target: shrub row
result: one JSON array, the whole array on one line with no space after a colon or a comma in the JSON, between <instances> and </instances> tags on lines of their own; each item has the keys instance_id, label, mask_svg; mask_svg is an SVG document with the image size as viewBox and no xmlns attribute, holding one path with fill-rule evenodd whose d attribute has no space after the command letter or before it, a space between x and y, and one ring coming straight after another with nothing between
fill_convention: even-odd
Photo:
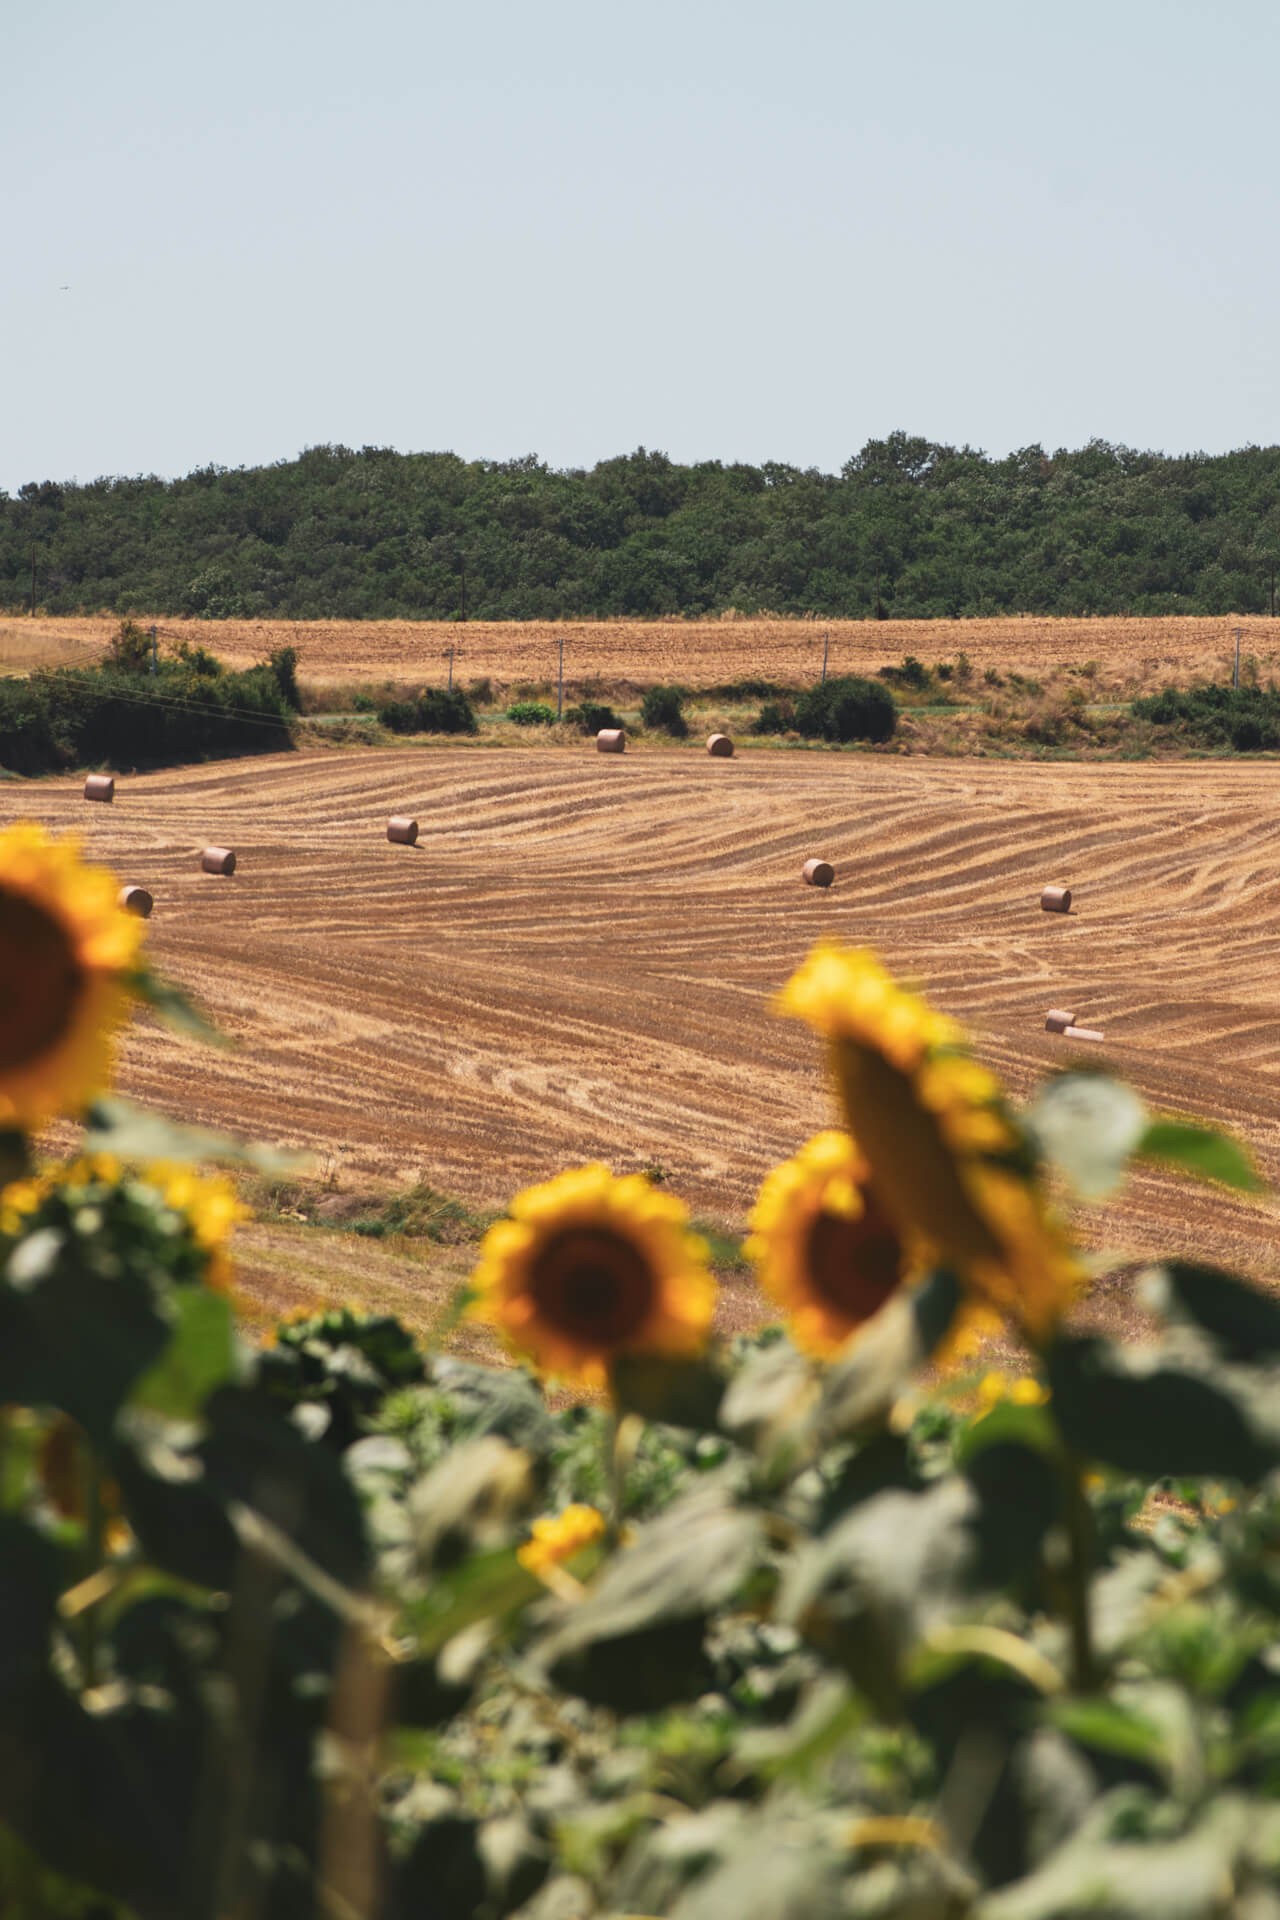
<instances>
[{"instance_id":1,"label":"shrub row","mask_svg":"<svg viewBox=\"0 0 1280 1920\"><path fill-rule=\"evenodd\" d=\"M1280 747L1280 689L1211 684L1190 689L1164 688L1160 693L1133 702L1134 715L1179 732L1184 739L1206 746L1229 746L1238 751L1274 750Z\"/></svg>"},{"instance_id":2,"label":"shrub row","mask_svg":"<svg viewBox=\"0 0 1280 1920\"><path fill-rule=\"evenodd\" d=\"M447 689L427 689L414 699L393 701L380 708L377 715L379 722L390 731L402 734L421 732L453 734L475 734L479 728L472 703L460 688Z\"/></svg>"},{"instance_id":3,"label":"shrub row","mask_svg":"<svg viewBox=\"0 0 1280 1920\"><path fill-rule=\"evenodd\" d=\"M834 678L801 694L794 702L786 698L765 703L752 727L755 734L775 734L795 730L806 737L838 742L861 740L879 743L893 737L898 715L891 695L884 685L856 675Z\"/></svg>"},{"instance_id":4,"label":"shrub row","mask_svg":"<svg viewBox=\"0 0 1280 1920\"><path fill-rule=\"evenodd\" d=\"M240 673L210 672L201 663L162 662L154 675L113 667L58 670L0 682L0 766L27 776L86 764L108 764L118 768L167 765L231 755L279 751L293 745L290 707L275 665L262 665Z\"/></svg>"}]
</instances>

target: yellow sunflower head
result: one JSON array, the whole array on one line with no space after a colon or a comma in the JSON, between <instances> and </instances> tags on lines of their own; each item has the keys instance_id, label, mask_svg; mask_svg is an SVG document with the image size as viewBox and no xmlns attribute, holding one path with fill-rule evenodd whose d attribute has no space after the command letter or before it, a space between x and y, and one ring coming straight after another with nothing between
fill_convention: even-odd
<instances>
[{"instance_id":1,"label":"yellow sunflower head","mask_svg":"<svg viewBox=\"0 0 1280 1920\"><path fill-rule=\"evenodd\" d=\"M805 1021L827 1040L848 1124L864 1152L875 1193L900 1236L926 1241L935 1262L953 1268L969 1287L1039 1342L1051 1330L1079 1286L1082 1271L1061 1234L1049 1219L1023 1139L994 1077L966 1052L960 1029L894 980L874 954L824 943L809 956L778 997L778 1011Z\"/></svg>"},{"instance_id":2,"label":"yellow sunflower head","mask_svg":"<svg viewBox=\"0 0 1280 1920\"><path fill-rule=\"evenodd\" d=\"M605 1519L598 1510L584 1503L572 1503L557 1516L539 1518L532 1523L530 1540L517 1550L517 1558L528 1571L540 1576L546 1569L573 1557L584 1548L602 1537L605 1531Z\"/></svg>"},{"instance_id":3,"label":"yellow sunflower head","mask_svg":"<svg viewBox=\"0 0 1280 1920\"><path fill-rule=\"evenodd\" d=\"M748 1222L751 1232L744 1247L764 1290L785 1315L796 1346L817 1356L831 1355L876 1313L903 1282L912 1264L900 1235L870 1185L870 1165L848 1132L829 1130L814 1136L797 1154L767 1174Z\"/></svg>"},{"instance_id":4,"label":"yellow sunflower head","mask_svg":"<svg viewBox=\"0 0 1280 1920\"><path fill-rule=\"evenodd\" d=\"M39 825L19 824L0 833L0 1129L31 1130L58 1113L78 1110L109 1081L114 1036L129 1008L128 976L137 964L145 923L117 905L118 882L108 871L85 865L73 840L54 841Z\"/></svg>"},{"instance_id":5,"label":"yellow sunflower head","mask_svg":"<svg viewBox=\"0 0 1280 1920\"><path fill-rule=\"evenodd\" d=\"M236 1223L251 1216L224 1175L200 1175L184 1164L152 1163L140 1170L125 1169L114 1155L92 1153L0 1190L0 1235L17 1240L39 1225L58 1224L91 1210L100 1220L98 1229L114 1261L138 1262L152 1271L161 1270L179 1284L198 1284L226 1294L233 1290L226 1242Z\"/></svg>"},{"instance_id":6,"label":"yellow sunflower head","mask_svg":"<svg viewBox=\"0 0 1280 1920\"><path fill-rule=\"evenodd\" d=\"M482 1244L469 1315L494 1326L508 1346L549 1375L597 1389L607 1386L610 1364L623 1353L691 1354L700 1351L709 1336L716 1291L703 1242L687 1230L685 1206L638 1175L616 1177L602 1164L568 1171L516 1196L508 1217L491 1228Z\"/></svg>"}]
</instances>

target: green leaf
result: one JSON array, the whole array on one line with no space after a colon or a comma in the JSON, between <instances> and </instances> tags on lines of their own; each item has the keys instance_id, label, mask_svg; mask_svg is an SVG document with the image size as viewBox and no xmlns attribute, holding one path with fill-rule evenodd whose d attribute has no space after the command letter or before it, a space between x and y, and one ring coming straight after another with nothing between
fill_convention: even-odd
<instances>
[{"instance_id":1,"label":"green leaf","mask_svg":"<svg viewBox=\"0 0 1280 1920\"><path fill-rule=\"evenodd\" d=\"M1258 1173L1243 1145L1220 1131L1189 1122L1161 1118L1151 1121L1134 1150L1135 1157L1179 1168L1207 1181L1213 1181L1244 1192L1261 1192L1267 1184Z\"/></svg>"},{"instance_id":2,"label":"green leaf","mask_svg":"<svg viewBox=\"0 0 1280 1920\"><path fill-rule=\"evenodd\" d=\"M586 1596L537 1648L535 1659L562 1686L619 1711L650 1711L706 1691L714 1674L702 1646L705 1618L737 1596L760 1561L764 1542L760 1513L735 1506L723 1486L711 1485L685 1496L638 1530L635 1540L607 1563Z\"/></svg>"},{"instance_id":3,"label":"green leaf","mask_svg":"<svg viewBox=\"0 0 1280 1920\"><path fill-rule=\"evenodd\" d=\"M226 1048L235 1044L228 1036L224 1035L192 1001L183 989L153 973L149 968L142 966L128 976L127 983L135 996L149 1006L171 1027L206 1043Z\"/></svg>"},{"instance_id":4,"label":"green leaf","mask_svg":"<svg viewBox=\"0 0 1280 1920\"><path fill-rule=\"evenodd\" d=\"M418 1655L425 1657L434 1654L465 1628L480 1620L503 1620L546 1593L540 1582L520 1564L515 1549L505 1548L473 1556L457 1569L435 1578L425 1595L407 1605L398 1619L396 1631L412 1638Z\"/></svg>"},{"instance_id":5,"label":"green leaf","mask_svg":"<svg viewBox=\"0 0 1280 1920\"><path fill-rule=\"evenodd\" d=\"M928 1362L950 1329L960 1298L960 1286L952 1273L938 1268L911 1291L901 1290L886 1303L858 1337L824 1372L821 1401L813 1417L817 1437L822 1445L880 1424L911 1378Z\"/></svg>"},{"instance_id":6,"label":"green leaf","mask_svg":"<svg viewBox=\"0 0 1280 1920\"><path fill-rule=\"evenodd\" d=\"M1196 1351L1173 1358L1150 1348L1128 1350L1096 1336L1064 1334L1054 1341L1046 1354L1055 1416L1066 1443L1083 1457L1103 1461L1127 1471L1152 1476L1193 1475L1256 1480L1280 1461L1280 1435L1272 1413L1276 1398L1275 1370L1232 1368L1215 1363L1210 1354Z\"/></svg>"},{"instance_id":7,"label":"green leaf","mask_svg":"<svg viewBox=\"0 0 1280 1920\"><path fill-rule=\"evenodd\" d=\"M98 1098L86 1112L85 1151L104 1152L130 1162L163 1161L195 1162L214 1161L251 1166L262 1173L271 1175L303 1169L310 1163L310 1156L285 1151L223 1132L185 1125L114 1095Z\"/></svg>"},{"instance_id":8,"label":"green leaf","mask_svg":"<svg viewBox=\"0 0 1280 1920\"><path fill-rule=\"evenodd\" d=\"M175 1288L173 1302L175 1323L173 1335L164 1354L136 1385L130 1397L133 1404L172 1419L196 1419L211 1391L235 1377L238 1359L232 1310L226 1298L199 1286Z\"/></svg>"},{"instance_id":9,"label":"green leaf","mask_svg":"<svg viewBox=\"0 0 1280 1920\"><path fill-rule=\"evenodd\" d=\"M1100 1200L1120 1186L1129 1162L1149 1129L1147 1111L1136 1093L1126 1085L1103 1074L1068 1072L1051 1079L1038 1093L1024 1117L1044 1158L1065 1177L1083 1200Z\"/></svg>"},{"instance_id":10,"label":"green leaf","mask_svg":"<svg viewBox=\"0 0 1280 1920\"><path fill-rule=\"evenodd\" d=\"M1145 1273L1140 1289L1144 1300L1166 1322L1192 1323L1210 1335L1228 1357L1244 1360L1280 1353L1280 1301L1234 1274L1197 1263L1171 1260Z\"/></svg>"},{"instance_id":11,"label":"green leaf","mask_svg":"<svg viewBox=\"0 0 1280 1920\"><path fill-rule=\"evenodd\" d=\"M714 1431L726 1387L725 1378L711 1362L700 1358L637 1353L618 1355L611 1368L611 1385L618 1410L673 1426L705 1432Z\"/></svg>"},{"instance_id":12,"label":"green leaf","mask_svg":"<svg viewBox=\"0 0 1280 1920\"><path fill-rule=\"evenodd\" d=\"M1073 1698L1053 1701L1046 1709L1047 1716L1059 1729L1084 1746L1145 1765L1164 1776L1169 1771L1169 1757L1164 1733L1154 1721L1134 1708L1103 1697Z\"/></svg>"}]
</instances>

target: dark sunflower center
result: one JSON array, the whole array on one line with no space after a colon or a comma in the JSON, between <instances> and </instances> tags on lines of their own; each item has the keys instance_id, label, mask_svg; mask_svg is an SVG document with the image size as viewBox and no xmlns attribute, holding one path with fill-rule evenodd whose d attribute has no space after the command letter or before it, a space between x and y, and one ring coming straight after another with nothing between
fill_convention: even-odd
<instances>
[{"instance_id":1,"label":"dark sunflower center","mask_svg":"<svg viewBox=\"0 0 1280 1920\"><path fill-rule=\"evenodd\" d=\"M639 1331L650 1314L655 1300L655 1277L647 1261L631 1242L607 1229L569 1228L550 1238L532 1260L531 1289L541 1318L565 1338L587 1347L610 1348L620 1346Z\"/></svg>"},{"instance_id":2,"label":"dark sunflower center","mask_svg":"<svg viewBox=\"0 0 1280 1920\"><path fill-rule=\"evenodd\" d=\"M0 890L0 1071L22 1068L56 1046L69 1027L85 982L71 939L61 922L21 895Z\"/></svg>"},{"instance_id":3,"label":"dark sunflower center","mask_svg":"<svg viewBox=\"0 0 1280 1920\"><path fill-rule=\"evenodd\" d=\"M819 1302L854 1325L871 1317L900 1284L903 1263L901 1244L892 1225L872 1193L864 1192L864 1211L856 1220L822 1210L813 1220L806 1244L806 1266L810 1287Z\"/></svg>"}]
</instances>

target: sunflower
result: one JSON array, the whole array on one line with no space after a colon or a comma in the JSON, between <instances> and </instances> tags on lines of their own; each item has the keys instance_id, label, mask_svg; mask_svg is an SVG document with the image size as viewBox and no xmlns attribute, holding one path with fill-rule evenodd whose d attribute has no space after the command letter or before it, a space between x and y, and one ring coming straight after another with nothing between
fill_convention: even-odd
<instances>
[{"instance_id":1,"label":"sunflower","mask_svg":"<svg viewBox=\"0 0 1280 1920\"><path fill-rule=\"evenodd\" d=\"M136 1171L125 1169L114 1155L94 1153L0 1190L0 1235L14 1240L45 1224L60 1227L90 1209L101 1220L97 1231L111 1246L115 1263L136 1261L149 1270L161 1267L177 1284L198 1284L224 1294L232 1291L231 1270L225 1243L236 1223L251 1216L224 1175L200 1175L186 1165L155 1163Z\"/></svg>"},{"instance_id":2,"label":"sunflower","mask_svg":"<svg viewBox=\"0 0 1280 1920\"><path fill-rule=\"evenodd\" d=\"M77 1110L109 1080L115 1031L126 1016L130 998L128 976L136 966L144 929L142 920L117 905L118 882L108 871L84 864L74 840L54 841L39 825L20 824L0 833L0 1130L30 1130L60 1112Z\"/></svg>"},{"instance_id":3,"label":"sunflower","mask_svg":"<svg viewBox=\"0 0 1280 1920\"><path fill-rule=\"evenodd\" d=\"M1049 1219L1019 1131L994 1077L965 1051L961 1030L895 981L873 953L824 944L815 949L779 995L778 1011L802 1019L827 1039L848 1123L864 1151L878 1200L901 1236L917 1235L929 1244L936 1262L956 1269L970 1288L1039 1342L1049 1333L1079 1286L1082 1272L1060 1232Z\"/></svg>"},{"instance_id":4,"label":"sunflower","mask_svg":"<svg viewBox=\"0 0 1280 1920\"><path fill-rule=\"evenodd\" d=\"M230 1261L225 1244L236 1224L251 1217L251 1211L239 1199L230 1180L221 1175L202 1175L186 1164L155 1163L148 1169L147 1182L159 1191L165 1207L182 1218L192 1239L205 1256L203 1284L213 1291L228 1294L233 1291Z\"/></svg>"},{"instance_id":5,"label":"sunflower","mask_svg":"<svg viewBox=\"0 0 1280 1920\"><path fill-rule=\"evenodd\" d=\"M595 1508L582 1503L572 1503L557 1516L537 1519L532 1523L530 1540L517 1550L517 1559L530 1572L540 1576L548 1568L562 1563L602 1537L606 1529L605 1517Z\"/></svg>"},{"instance_id":6,"label":"sunflower","mask_svg":"<svg viewBox=\"0 0 1280 1920\"><path fill-rule=\"evenodd\" d=\"M794 1157L773 1169L765 1179L748 1222L751 1232L744 1249L757 1271L763 1289L786 1316L796 1346L821 1357L833 1353L899 1289L912 1264L896 1228L870 1186L870 1166L850 1134L830 1129L811 1138Z\"/></svg>"},{"instance_id":7,"label":"sunflower","mask_svg":"<svg viewBox=\"0 0 1280 1920\"><path fill-rule=\"evenodd\" d=\"M655 1190L642 1175L615 1177L607 1167L593 1163L518 1194L507 1218L490 1229L481 1247L469 1316L493 1325L508 1345L543 1372L594 1388L607 1386L610 1363L623 1353L693 1354L701 1350L710 1330L716 1286L708 1269L705 1243L686 1229L687 1211L679 1200Z\"/></svg>"}]
</instances>

